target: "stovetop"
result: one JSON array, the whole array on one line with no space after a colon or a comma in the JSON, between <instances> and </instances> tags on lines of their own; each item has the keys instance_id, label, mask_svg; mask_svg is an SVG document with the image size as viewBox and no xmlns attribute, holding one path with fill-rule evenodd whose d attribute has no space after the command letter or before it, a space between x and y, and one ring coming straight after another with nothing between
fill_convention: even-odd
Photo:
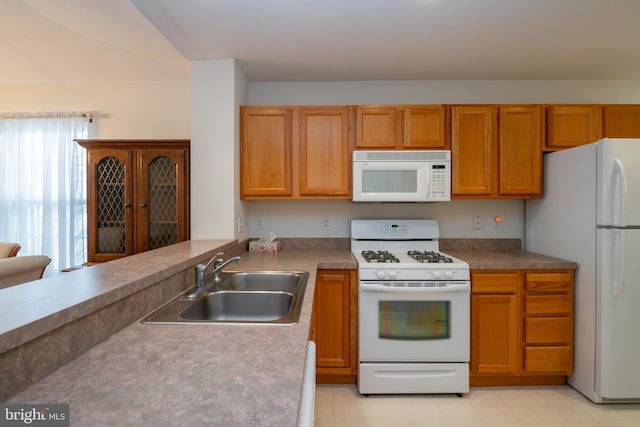
<instances>
[{"instance_id":1,"label":"stovetop","mask_svg":"<svg viewBox=\"0 0 640 427\"><path fill-rule=\"evenodd\" d=\"M431 251L421 250L409 250L406 255L418 262L427 264L434 263L453 263L453 258L436 251L430 250ZM397 256L386 250L364 250L360 253L367 263L400 263L398 256Z\"/></svg>"},{"instance_id":2,"label":"stovetop","mask_svg":"<svg viewBox=\"0 0 640 427\"><path fill-rule=\"evenodd\" d=\"M439 251L438 244L439 231L437 222L433 220L352 220L352 231L351 250L358 263L360 280L469 280L469 265L464 261Z\"/></svg>"},{"instance_id":3,"label":"stovetop","mask_svg":"<svg viewBox=\"0 0 640 427\"><path fill-rule=\"evenodd\" d=\"M464 261L442 252L420 251L425 257L438 260L433 262L426 260L422 261L411 256L408 251L388 251L382 250L370 251L366 250L358 251L352 249L352 253L358 262L359 268L375 268L410 269L421 269L425 270L438 269L469 269L468 264ZM369 252L374 252L376 257L371 260Z\"/></svg>"}]
</instances>

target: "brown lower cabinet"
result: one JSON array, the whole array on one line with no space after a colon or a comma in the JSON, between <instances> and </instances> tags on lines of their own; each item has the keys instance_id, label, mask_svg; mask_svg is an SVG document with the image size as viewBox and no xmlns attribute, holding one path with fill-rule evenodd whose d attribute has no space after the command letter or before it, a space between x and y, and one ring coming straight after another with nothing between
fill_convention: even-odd
<instances>
[{"instance_id":1,"label":"brown lower cabinet","mask_svg":"<svg viewBox=\"0 0 640 427\"><path fill-rule=\"evenodd\" d=\"M310 334L310 339L316 343L316 383L356 383L357 367L357 270L325 269L318 269L316 277L313 310Z\"/></svg>"},{"instance_id":2,"label":"brown lower cabinet","mask_svg":"<svg viewBox=\"0 0 640 427\"><path fill-rule=\"evenodd\" d=\"M567 376L573 373L573 350L574 270L477 270L471 272L472 291L471 296L471 341L470 386L542 384L564 384Z\"/></svg>"}]
</instances>

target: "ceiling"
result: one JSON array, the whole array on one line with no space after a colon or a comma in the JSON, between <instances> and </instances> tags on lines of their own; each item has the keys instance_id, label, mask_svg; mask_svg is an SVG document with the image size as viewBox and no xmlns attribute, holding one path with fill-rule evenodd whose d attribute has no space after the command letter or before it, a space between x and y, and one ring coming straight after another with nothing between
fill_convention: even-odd
<instances>
[{"instance_id":1,"label":"ceiling","mask_svg":"<svg viewBox=\"0 0 640 427\"><path fill-rule=\"evenodd\" d=\"M0 5L0 83L64 82L89 80L188 79L190 60L235 58L250 81L433 80L501 79L640 80L640 0L631 0L1 0Z\"/></svg>"}]
</instances>

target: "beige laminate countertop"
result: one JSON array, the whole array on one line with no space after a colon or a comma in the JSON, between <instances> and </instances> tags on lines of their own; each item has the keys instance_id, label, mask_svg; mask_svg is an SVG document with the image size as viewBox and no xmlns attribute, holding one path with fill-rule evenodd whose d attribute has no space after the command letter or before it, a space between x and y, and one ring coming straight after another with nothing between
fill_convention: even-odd
<instances>
[{"instance_id":1,"label":"beige laminate countertop","mask_svg":"<svg viewBox=\"0 0 640 427\"><path fill-rule=\"evenodd\" d=\"M573 262L529 252L514 251L476 250L447 250L446 253L466 261L469 265L471 270L528 269L573 269L577 268L577 264Z\"/></svg>"},{"instance_id":2,"label":"beige laminate countertop","mask_svg":"<svg viewBox=\"0 0 640 427\"><path fill-rule=\"evenodd\" d=\"M149 325L135 322L10 398L9 403L69 403L71 426L173 425L178 426L296 426L310 323L316 268L358 268L349 250L325 251L288 251L275 255L244 253L240 264L235 264L225 270L302 270L310 273L299 322L291 326L179 325Z\"/></svg>"},{"instance_id":3,"label":"beige laminate countertop","mask_svg":"<svg viewBox=\"0 0 640 427\"><path fill-rule=\"evenodd\" d=\"M181 426L296 426L317 269L357 269L357 264L349 250L304 250L282 251L276 255L244 253L240 264L229 266L226 270L302 270L310 273L299 322L291 326L169 325L148 325L135 322L10 398L11 403L69 403L72 426L146 425ZM0 334L1 352L26 340L28 336L40 334L71 317L78 317L122 295L144 287L149 275L169 275L172 267L169 259L177 258L182 268L201 261L203 254L230 242L226 241L191 241L158 250L71 273L32 286L52 285L55 291L67 290L69 295L58 302L61 312L54 312L55 304L47 304L46 298L36 298L37 307L17 320L5 313ZM472 251L446 251L468 262L472 269L576 268L574 263L529 253L528 252ZM0 298L7 311L12 303L8 298ZM15 290L0 296L16 298Z\"/></svg>"}]
</instances>

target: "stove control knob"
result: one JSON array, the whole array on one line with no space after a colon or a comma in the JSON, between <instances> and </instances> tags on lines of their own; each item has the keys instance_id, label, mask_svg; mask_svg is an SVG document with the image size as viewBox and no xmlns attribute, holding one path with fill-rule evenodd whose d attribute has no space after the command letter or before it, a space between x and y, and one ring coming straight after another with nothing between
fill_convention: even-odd
<instances>
[{"instance_id":1,"label":"stove control knob","mask_svg":"<svg viewBox=\"0 0 640 427\"><path fill-rule=\"evenodd\" d=\"M453 271L445 271L445 278L450 279L452 279L454 275Z\"/></svg>"},{"instance_id":2,"label":"stove control knob","mask_svg":"<svg viewBox=\"0 0 640 427\"><path fill-rule=\"evenodd\" d=\"M442 275L441 271L436 270L432 272L433 278L435 279L439 279L443 276Z\"/></svg>"},{"instance_id":3,"label":"stove control knob","mask_svg":"<svg viewBox=\"0 0 640 427\"><path fill-rule=\"evenodd\" d=\"M397 273L396 271L389 271L388 273L389 279L394 280L396 279L398 274Z\"/></svg>"},{"instance_id":4,"label":"stove control knob","mask_svg":"<svg viewBox=\"0 0 640 427\"><path fill-rule=\"evenodd\" d=\"M376 274L378 279L382 279L386 278L386 274L385 271L381 270L378 270Z\"/></svg>"}]
</instances>

